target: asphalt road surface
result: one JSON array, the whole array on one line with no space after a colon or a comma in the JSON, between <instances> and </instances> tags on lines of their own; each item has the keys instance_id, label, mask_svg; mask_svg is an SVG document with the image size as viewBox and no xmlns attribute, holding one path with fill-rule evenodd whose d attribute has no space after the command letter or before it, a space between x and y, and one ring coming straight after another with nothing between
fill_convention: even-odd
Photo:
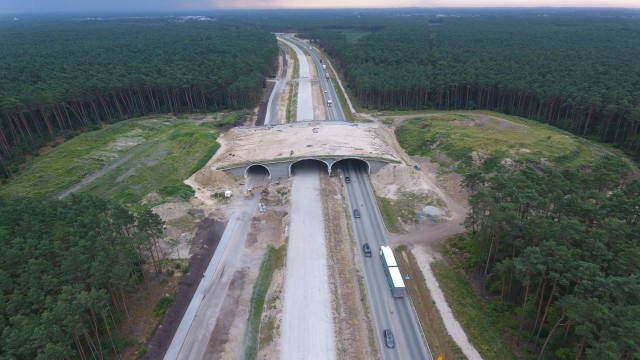
<instances>
[{"instance_id":1,"label":"asphalt road surface","mask_svg":"<svg viewBox=\"0 0 640 360\"><path fill-rule=\"evenodd\" d=\"M296 121L314 121L314 115L312 103L312 92L309 65L307 58L301 49L290 41L280 38L280 40L293 48L298 58L299 70L297 105Z\"/></svg>"},{"instance_id":2,"label":"asphalt road surface","mask_svg":"<svg viewBox=\"0 0 640 360\"><path fill-rule=\"evenodd\" d=\"M426 346L408 297L393 299L379 255L380 247L387 244L385 233L381 218L369 184L369 180L366 170L363 165L355 162L343 166L343 174L351 178L351 184L345 184L350 211L352 215L354 209L358 208L362 216L357 219L353 219L358 246L361 250L364 243L369 243L372 250L372 256L368 258L360 251L369 302L375 327L376 339L384 359L432 359L431 355ZM383 335L383 329L392 329L396 343L396 347L392 349L386 347Z\"/></svg>"},{"instance_id":3,"label":"asphalt road surface","mask_svg":"<svg viewBox=\"0 0 640 360\"><path fill-rule=\"evenodd\" d=\"M315 66L316 66L320 84L324 99L325 113L328 115L326 120L337 121L343 121L346 119L342 110L338 96L333 84L332 80L325 76L327 70L324 70L318 54L314 48L294 39L290 39L292 43L304 48L304 51L310 54L314 61ZM330 108L328 105L326 100L332 100L333 104Z\"/></svg>"}]
</instances>

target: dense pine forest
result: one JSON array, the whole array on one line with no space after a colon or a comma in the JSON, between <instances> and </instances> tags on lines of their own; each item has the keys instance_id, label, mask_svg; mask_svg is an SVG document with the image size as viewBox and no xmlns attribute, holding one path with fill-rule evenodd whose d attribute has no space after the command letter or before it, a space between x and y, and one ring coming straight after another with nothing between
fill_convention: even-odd
<instances>
[{"instance_id":1,"label":"dense pine forest","mask_svg":"<svg viewBox=\"0 0 640 360\"><path fill-rule=\"evenodd\" d=\"M564 148L556 147L557 156L548 155L545 162L540 162L540 149L554 148L553 142L559 140L531 128L517 140L519 130L500 129L506 139L511 139L515 149L528 146L521 140L530 136L532 157L505 152L502 145L496 145L493 153L486 152L483 161L471 161L469 145L475 136L479 144L485 141L497 143L496 134L490 134L490 127L476 129L472 134L453 122L471 121L463 116L450 116L450 122L444 126L445 118L430 117L407 120L395 131L400 143L412 156L435 156L434 148L465 175L463 182L469 192L469 208L465 222L468 232L447 242L445 253L450 261L466 273L476 292L470 291L470 301L484 300L483 317L496 324L496 331L522 359L638 359L640 347L640 184L636 168L598 145L595 152L578 150L581 154L570 151L574 145ZM476 145L478 150L488 148L486 144ZM468 331L474 332L473 324L469 324ZM456 140L444 139L448 135Z\"/></svg>"},{"instance_id":2,"label":"dense pine forest","mask_svg":"<svg viewBox=\"0 0 640 360\"><path fill-rule=\"evenodd\" d=\"M640 159L640 56L640 16L632 11L628 17L618 13L604 15L593 11L562 12L546 14L539 11L531 13L507 13L453 16L415 13L385 17L375 13L359 16L353 22L343 19L327 18L308 23L300 34L321 45L342 69L349 87L364 107L379 109L488 109L541 121L583 136L614 144Z\"/></svg>"},{"instance_id":3,"label":"dense pine forest","mask_svg":"<svg viewBox=\"0 0 640 360\"><path fill-rule=\"evenodd\" d=\"M490 173L480 170L468 172L465 181L471 192L470 202L471 208L466 224L470 231L467 241L460 248L469 255L464 261L470 270L474 270L483 285L482 292L499 298L501 304L512 304L503 308L505 317L512 311L518 318L514 336L520 345L527 344L534 357L545 359L637 359L640 352L640 241L639 214L640 204L640 181L628 181L628 166L612 156L599 161L588 171L522 168L516 169L498 166Z\"/></svg>"},{"instance_id":4,"label":"dense pine forest","mask_svg":"<svg viewBox=\"0 0 640 360\"><path fill-rule=\"evenodd\" d=\"M69 200L36 202L29 199L0 199L0 317L0 357L8 359L102 359L111 354L119 354L126 340L113 331L120 322L131 322L124 295L142 291L147 280L142 269L143 258L156 259L157 242L163 230L161 220L149 210L133 215L123 208L91 197L73 197Z\"/></svg>"},{"instance_id":5,"label":"dense pine forest","mask_svg":"<svg viewBox=\"0 0 640 360\"><path fill-rule=\"evenodd\" d=\"M185 21L182 17L163 18L62 20L46 19L0 23L0 178L10 177L28 155L37 156L41 147L60 136L70 138L85 130L99 129L102 124L149 114L207 112L246 108L255 105L262 95L265 80L276 68L277 45L273 34L247 26L223 24L213 21ZM125 201L123 206L97 198L78 196L62 201L41 198L15 198L1 196L0 204L0 359L88 359L119 358L145 338L132 330L141 315L130 311L137 302L131 299L153 299L149 294L167 281L161 274L168 266L164 262L163 223L155 213L143 206ZM156 152L171 151L170 156L160 155L159 169L171 169L171 162L182 156L203 154L205 163L217 147L215 126L203 126L201 131L194 131L175 120L169 133L153 139L151 147ZM167 175L162 189L181 189L182 178L174 185L172 176ZM170 302L159 301L153 311L160 317ZM191 162L204 164L200 157L180 162L183 167ZM192 164L183 171L191 173L202 167ZM178 146L182 149L167 150L162 146ZM101 139L111 139L112 133L103 134ZM138 190L145 190L147 185L138 183Z\"/></svg>"},{"instance_id":6,"label":"dense pine forest","mask_svg":"<svg viewBox=\"0 0 640 360\"><path fill-rule=\"evenodd\" d=\"M244 108L255 105L260 98L265 78L274 71L277 52L275 37L268 32L210 21L171 21L164 19L42 22L13 22L0 24L0 132L0 177L8 177L26 155L37 151L47 139L74 129L88 128L102 122L109 122L152 113L172 113Z\"/></svg>"}]
</instances>

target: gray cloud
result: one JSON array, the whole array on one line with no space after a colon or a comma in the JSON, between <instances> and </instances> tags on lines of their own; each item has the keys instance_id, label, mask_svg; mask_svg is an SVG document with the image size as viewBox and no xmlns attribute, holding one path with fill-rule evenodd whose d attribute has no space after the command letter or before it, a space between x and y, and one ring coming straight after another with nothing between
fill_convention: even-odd
<instances>
[{"instance_id":1,"label":"gray cloud","mask_svg":"<svg viewBox=\"0 0 640 360\"><path fill-rule=\"evenodd\" d=\"M45 13L56 12L115 12L142 11L146 12L155 11L181 11L223 8L321 8L368 7L473 7L494 6L572 6L605 7L638 7L637 0L397 0L393 1L383 0L0 0L0 13L12 13L35 12Z\"/></svg>"},{"instance_id":2,"label":"gray cloud","mask_svg":"<svg viewBox=\"0 0 640 360\"><path fill-rule=\"evenodd\" d=\"M201 9L211 8L211 1L203 0L0 0L0 13L41 12L91 12L114 11L167 11L178 10ZM227 1L218 1L222 3Z\"/></svg>"}]
</instances>

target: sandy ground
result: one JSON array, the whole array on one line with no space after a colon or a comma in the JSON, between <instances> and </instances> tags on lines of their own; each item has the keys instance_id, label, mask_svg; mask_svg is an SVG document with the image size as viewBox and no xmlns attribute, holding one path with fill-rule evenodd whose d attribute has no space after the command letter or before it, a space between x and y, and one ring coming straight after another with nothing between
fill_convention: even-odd
<instances>
[{"instance_id":1,"label":"sandy ground","mask_svg":"<svg viewBox=\"0 0 640 360\"><path fill-rule=\"evenodd\" d=\"M291 225L286 260L287 275L285 280L283 317L282 322L281 359L336 359L336 352L333 318L331 303L331 293L328 282L326 246L324 236L324 226L318 169L314 167L305 168L301 166L292 181L291 212Z\"/></svg>"},{"instance_id":2,"label":"sandy ground","mask_svg":"<svg viewBox=\"0 0 640 360\"><path fill-rule=\"evenodd\" d=\"M254 218L241 258L244 265L241 271L237 271L235 275L247 274L245 282L234 287L233 281L230 286L230 290L225 299L226 308L224 305L216 321L215 327L209 339L207 358L236 359L242 354L245 346L247 319L249 315L250 302L254 284L259 272L259 265L263 259L268 245L277 247L283 244L285 236L284 229L288 219L281 211L269 211L260 214ZM277 358L277 349L270 349L273 351L263 351L270 358ZM272 300L276 308L281 308L281 302ZM277 281L272 280L272 287L277 288ZM266 300L272 299L267 295Z\"/></svg>"},{"instance_id":3,"label":"sandy ground","mask_svg":"<svg viewBox=\"0 0 640 360\"><path fill-rule=\"evenodd\" d=\"M388 164L377 173L371 176L371 181L377 195L392 199L397 199L399 193L405 191L418 194L428 194L446 206L440 208L443 215L436 223L425 221L406 228L409 232L402 234L387 234L392 245L409 244L434 243L443 240L452 235L466 231L463 224L466 214L466 202L458 195L465 192L460 183L460 177L453 175L447 176L439 181L429 170L429 165L423 162L421 171L403 164Z\"/></svg>"},{"instance_id":4,"label":"sandy ground","mask_svg":"<svg viewBox=\"0 0 640 360\"><path fill-rule=\"evenodd\" d=\"M281 333L283 306L283 295L284 281L286 272L284 268L275 271L272 277L272 281L269 289L265 297L265 306L261 321L262 326L268 322L273 320L273 330L271 334L272 338L270 342L266 343L263 347L260 348L256 357L257 359L268 360L280 358L281 340ZM260 339L269 335L262 331L260 333Z\"/></svg>"},{"instance_id":5,"label":"sandy ground","mask_svg":"<svg viewBox=\"0 0 640 360\"><path fill-rule=\"evenodd\" d=\"M259 273L259 267L268 245L279 246L284 240L284 212L271 210L264 213L257 212L257 203L261 201L281 203L280 196L275 192L263 201L258 195L248 199L238 195L227 203L218 206L231 214L228 225L217 249L187 310L174 339L176 345L172 345L166 355L165 359L197 359L206 358L235 359L242 355L245 345L245 331L253 285ZM211 198L209 193L232 186L234 178L206 167L186 182L195 185L200 206L209 210L219 199ZM167 216L179 205L173 203L157 210ZM253 178L250 183L243 186L254 186L262 180Z\"/></svg>"},{"instance_id":6,"label":"sandy ground","mask_svg":"<svg viewBox=\"0 0 640 360\"><path fill-rule=\"evenodd\" d=\"M412 231L405 234L387 234L391 245L433 243L441 241L452 235L466 231L463 225L467 212L467 194L461 183L462 179L458 174L450 174L437 178L437 164L432 163L429 158L419 157L411 157L401 147L394 135L388 141L388 142L394 153L402 160L404 164L389 164L377 174L371 176L371 182L377 194L393 199L396 194L403 189L418 193L428 193L441 200L445 205L442 211L449 215L437 223L423 222L417 225ZM392 117L393 125L387 128L393 133L396 127L405 117ZM414 169L415 164L419 166L420 170Z\"/></svg>"},{"instance_id":7,"label":"sandy ground","mask_svg":"<svg viewBox=\"0 0 640 360\"><path fill-rule=\"evenodd\" d=\"M242 255L245 241L251 225L253 215L256 211L258 199L252 199L245 202L245 208L234 212L230 218L227 227L206 271L202 275L202 279L191 302L188 307L164 359L202 359L207 355L209 340L216 324L211 320L230 314L226 299L231 295L238 294L231 286L235 281L236 287L239 281L235 273L246 271ZM240 282L244 284L244 273Z\"/></svg>"},{"instance_id":8,"label":"sandy ground","mask_svg":"<svg viewBox=\"0 0 640 360\"><path fill-rule=\"evenodd\" d=\"M255 128L240 127L231 129L220 137L218 141L222 146L213 157L217 169L222 169L237 166L251 162L289 160L293 157L312 157L320 155L345 156L368 158L381 158L394 162L398 161L398 154L390 144L395 137L390 129L375 123L355 124L335 121L329 122L309 122L293 123L267 127Z\"/></svg>"},{"instance_id":9,"label":"sandy ground","mask_svg":"<svg viewBox=\"0 0 640 360\"><path fill-rule=\"evenodd\" d=\"M160 243L164 257L174 259L181 259L190 258L198 249L193 246L193 240L199 223L204 217L204 211L196 206L189 202L169 202L153 207L152 211L158 215L164 222L164 237Z\"/></svg>"}]
</instances>

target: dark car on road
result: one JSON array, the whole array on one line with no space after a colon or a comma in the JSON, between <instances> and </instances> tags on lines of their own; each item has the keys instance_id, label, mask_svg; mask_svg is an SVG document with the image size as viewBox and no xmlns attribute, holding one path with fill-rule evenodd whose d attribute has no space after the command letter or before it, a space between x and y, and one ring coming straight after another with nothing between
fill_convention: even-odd
<instances>
[{"instance_id":1,"label":"dark car on road","mask_svg":"<svg viewBox=\"0 0 640 360\"><path fill-rule=\"evenodd\" d=\"M395 346L395 342L394 337L391 330L389 329L385 329L384 331L385 345L390 348L394 348Z\"/></svg>"},{"instance_id":2,"label":"dark car on road","mask_svg":"<svg viewBox=\"0 0 640 360\"><path fill-rule=\"evenodd\" d=\"M345 176L344 179L346 184L347 182L347 184L351 183L351 180L349 176Z\"/></svg>"},{"instance_id":3,"label":"dark car on road","mask_svg":"<svg viewBox=\"0 0 640 360\"><path fill-rule=\"evenodd\" d=\"M368 243L365 243L363 246L363 250L365 257L371 257L371 253L372 255L371 249Z\"/></svg>"},{"instance_id":4,"label":"dark car on road","mask_svg":"<svg viewBox=\"0 0 640 360\"><path fill-rule=\"evenodd\" d=\"M360 218L361 216L359 209L355 209L353 212L354 218Z\"/></svg>"}]
</instances>

